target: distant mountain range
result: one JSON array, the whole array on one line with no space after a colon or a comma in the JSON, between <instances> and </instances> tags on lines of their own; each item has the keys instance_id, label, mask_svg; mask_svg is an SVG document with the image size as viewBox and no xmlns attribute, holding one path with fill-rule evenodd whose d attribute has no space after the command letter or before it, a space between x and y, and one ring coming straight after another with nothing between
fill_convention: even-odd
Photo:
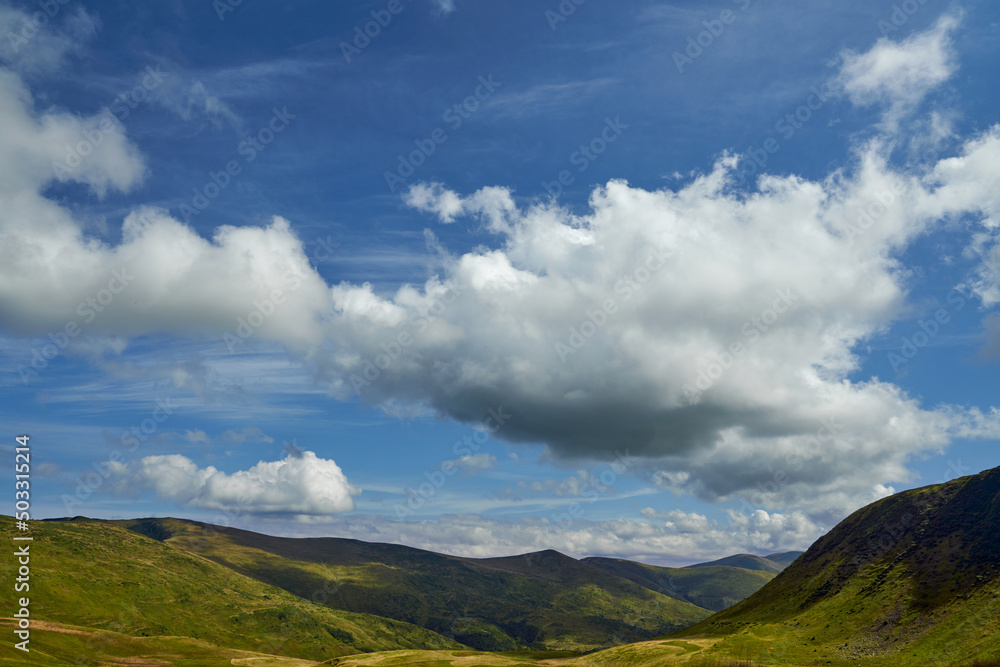
<instances>
[{"instance_id":1,"label":"distant mountain range","mask_svg":"<svg viewBox=\"0 0 1000 667\"><path fill-rule=\"evenodd\" d=\"M276 653L293 657L329 659L355 653L398 649L559 650L577 653L650 638L691 625L751 594L773 577L775 573L720 566L693 569L656 567L628 561L598 558L577 560L551 550L504 558L468 559L402 546L336 538L291 539L169 518L104 521L80 518L33 522L35 561L32 593L35 614L58 632L35 634L36 646L56 638L56 646L74 636L65 628L87 628L94 632L111 631L134 637L183 637L224 647L254 651L269 644L274 633L293 620ZM0 519L13 533L11 517Z\"/></svg>"},{"instance_id":2,"label":"distant mountain range","mask_svg":"<svg viewBox=\"0 0 1000 667\"><path fill-rule=\"evenodd\" d=\"M330 607L403 621L449 637L471 648L495 651L524 649L530 647L588 651L606 644L613 634L628 642L651 637L689 625L710 615L709 610L649 590L551 550L509 558L465 559L394 544L375 544L340 538L293 539L273 537L240 530L219 530L203 524L174 520L142 520L119 524L133 531L155 535L171 547L194 553L239 573L306 599L322 587L334 586L324 604Z\"/></svg>"}]
</instances>

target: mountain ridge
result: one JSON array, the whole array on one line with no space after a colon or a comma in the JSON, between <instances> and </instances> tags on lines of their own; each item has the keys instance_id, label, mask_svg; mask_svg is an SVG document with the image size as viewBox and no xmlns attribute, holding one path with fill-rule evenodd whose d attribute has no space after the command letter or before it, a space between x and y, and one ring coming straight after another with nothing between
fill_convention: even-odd
<instances>
[{"instance_id":1,"label":"mountain ridge","mask_svg":"<svg viewBox=\"0 0 1000 667\"><path fill-rule=\"evenodd\" d=\"M741 636L741 650L755 655L757 660L818 659L837 660L871 658L895 665L951 665L983 658L1000 660L1000 549L1000 467L944 483L900 492L857 510L821 538L763 588L741 602L671 637L724 637L723 646ZM772 639L780 631L782 640Z\"/></svg>"},{"instance_id":2,"label":"mountain ridge","mask_svg":"<svg viewBox=\"0 0 1000 667\"><path fill-rule=\"evenodd\" d=\"M553 550L519 556L484 559L463 558L400 545L371 543L344 538L284 538L178 519L138 519L118 522L126 529L159 534L171 546L193 552L247 576L305 598L332 577L340 582L325 604L333 608L398 620L445 634L470 647L485 650L515 650L529 647L593 651L614 635L633 641L649 638L690 624L710 615L710 610L655 592Z\"/></svg>"}]
</instances>

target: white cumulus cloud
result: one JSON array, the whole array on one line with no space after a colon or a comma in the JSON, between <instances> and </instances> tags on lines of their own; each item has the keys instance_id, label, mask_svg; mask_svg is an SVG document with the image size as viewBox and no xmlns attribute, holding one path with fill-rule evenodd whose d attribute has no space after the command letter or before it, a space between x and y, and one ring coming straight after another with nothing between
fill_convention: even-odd
<instances>
[{"instance_id":1,"label":"white cumulus cloud","mask_svg":"<svg viewBox=\"0 0 1000 667\"><path fill-rule=\"evenodd\" d=\"M946 14L928 31L915 34L898 43L883 36L872 49L862 54L847 52L843 55L843 66L838 81L853 103L860 106L879 104L886 106L886 122L892 128L931 91L949 79L957 69L956 56L951 45L951 35L960 25L960 15Z\"/></svg>"},{"instance_id":2,"label":"white cumulus cloud","mask_svg":"<svg viewBox=\"0 0 1000 667\"><path fill-rule=\"evenodd\" d=\"M203 509L237 511L251 515L268 514L287 514L307 516L326 516L354 510L353 497L361 493L361 489L351 485L339 466L332 460L319 458L313 451L302 451L286 456L284 460L268 462L261 461L247 470L228 474L211 466L200 468L190 459L181 455L150 456L131 463L107 463L114 472L110 484L120 493L133 493L151 490L159 497L181 505Z\"/></svg>"}]
</instances>

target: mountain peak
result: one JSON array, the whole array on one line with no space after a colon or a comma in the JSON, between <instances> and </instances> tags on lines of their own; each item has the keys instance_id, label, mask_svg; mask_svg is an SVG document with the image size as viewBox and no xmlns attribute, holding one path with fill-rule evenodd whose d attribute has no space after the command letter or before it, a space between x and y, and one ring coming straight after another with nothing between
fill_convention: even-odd
<instances>
[{"instance_id":1,"label":"mountain peak","mask_svg":"<svg viewBox=\"0 0 1000 667\"><path fill-rule=\"evenodd\" d=\"M717 566L739 567L745 569L774 572L776 573L782 571L785 566L781 564L764 557L751 554L738 554L713 561L703 563L699 563L687 566L689 568L693 568Z\"/></svg>"}]
</instances>

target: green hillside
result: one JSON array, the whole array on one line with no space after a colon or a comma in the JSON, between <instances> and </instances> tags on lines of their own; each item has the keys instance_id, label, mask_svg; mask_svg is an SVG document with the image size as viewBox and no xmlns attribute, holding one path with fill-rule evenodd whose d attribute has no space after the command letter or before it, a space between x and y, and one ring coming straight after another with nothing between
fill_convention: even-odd
<instances>
[{"instance_id":1,"label":"green hillside","mask_svg":"<svg viewBox=\"0 0 1000 667\"><path fill-rule=\"evenodd\" d=\"M1000 468L950 482L900 493L860 509L828 533L764 588L743 602L673 636L724 638L715 650L720 655L748 657L765 664L900 665L962 665L978 660L1000 661Z\"/></svg>"},{"instance_id":2,"label":"green hillside","mask_svg":"<svg viewBox=\"0 0 1000 667\"><path fill-rule=\"evenodd\" d=\"M388 619L330 609L238 573L198 556L175 548L112 523L90 520L32 521L30 590L23 594L29 598L32 618L37 620L30 647L32 664L43 664L47 652L53 664L73 664L79 655L92 662L137 638L169 638L184 645L181 653L210 654L224 646L250 652L323 660L354 653L403 648L453 648L459 644L419 627ZM24 655L5 640L0 648L0 659L19 659ZM8 535L14 532L12 517L1 516L0 525ZM15 570L9 555L4 572L8 577Z\"/></svg>"},{"instance_id":3,"label":"green hillside","mask_svg":"<svg viewBox=\"0 0 1000 667\"><path fill-rule=\"evenodd\" d=\"M711 612L693 604L651 590L587 564L552 551L498 559L464 559L398 545L374 544L339 538L289 539L171 519L121 521L119 525L154 536L175 549L194 553L234 571L306 598L329 580L337 583L323 602L330 607L400 620L446 635L470 647L482 650L505 651L533 648L585 651L614 644L651 638L691 624L709 616Z\"/></svg>"},{"instance_id":4,"label":"green hillside","mask_svg":"<svg viewBox=\"0 0 1000 667\"><path fill-rule=\"evenodd\" d=\"M626 560L603 558L587 558L582 561L590 564L616 576L625 578L644 587L713 611L720 611L733 605L751 595L776 576L773 572L722 566L712 566L693 568L670 568L654 566Z\"/></svg>"}]
</instances>

